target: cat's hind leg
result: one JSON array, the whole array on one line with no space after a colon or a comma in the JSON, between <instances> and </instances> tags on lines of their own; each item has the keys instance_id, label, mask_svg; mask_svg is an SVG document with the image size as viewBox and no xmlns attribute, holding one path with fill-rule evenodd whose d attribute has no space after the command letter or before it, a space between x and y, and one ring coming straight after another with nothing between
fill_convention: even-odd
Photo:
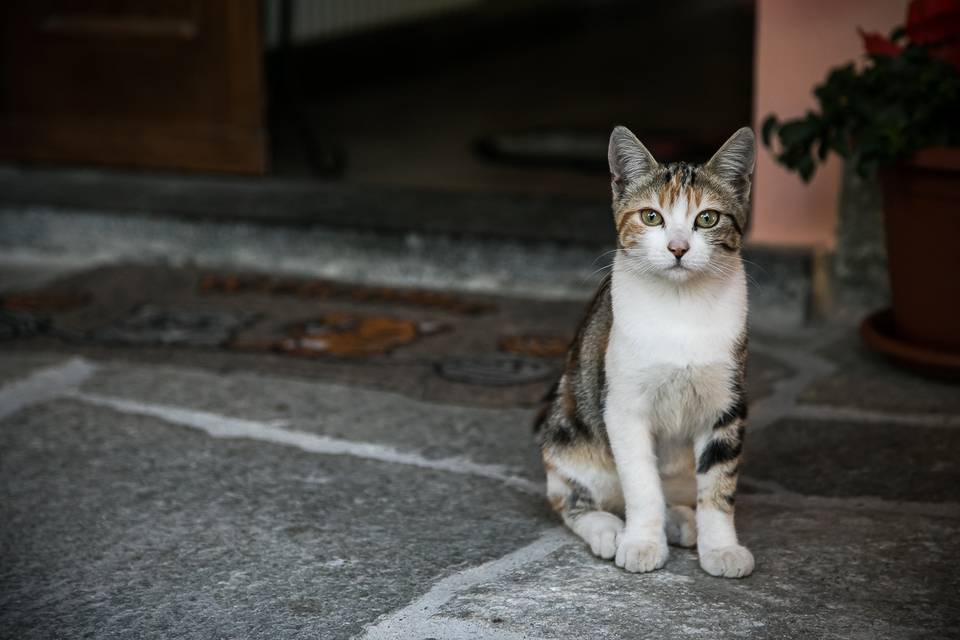
<instances>
[{"instance_id":1,"label":"cat's hind leg","mask_svg":"<svg viewBox=\"0 0 960 640\"><path fill-rule=\"evenodd\" d=\"M666 512L665 525L666 536L669 544L688 548L696 546L697 540L697 529L695 511L686 505L676 505L668 508Z\"/></svg>"},{"instance_id":2,"label":"cat's hind leg","mask_svg":"<svg viewBox=\"0 0 960 640\"><path fill-rule=\"evenodd\" d=\"M697 487L695 475L693 452L686 441L664 443L659 447L658 454L662 487L667 507L665 517L665 530L668 543L682 547L695 547L697 542L697 531L696 516L693 508L696 504L697 494Z\"/></svg>"},{"instance_id":3,"label":"cat's hind leg","mask_svg":"<svg viewBox=\"0 0 960 640\"><path fill-rule=\"evenodd\" d=\"M617 514L622 514L623 502L617 475L611 459L608 464L603 455L567 455L544 451L544 462L547 473L547 494L551 505L570 529L588 544L593 554L604 559L612 559L615 555L624 526L624 520Z\"/></svg>"}]
</instances>

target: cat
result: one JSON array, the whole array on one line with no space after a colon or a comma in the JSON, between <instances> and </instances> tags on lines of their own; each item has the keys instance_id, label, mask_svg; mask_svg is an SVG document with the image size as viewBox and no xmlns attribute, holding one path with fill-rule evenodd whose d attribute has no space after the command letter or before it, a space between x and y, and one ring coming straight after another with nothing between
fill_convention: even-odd
<instances>
[{"instance_id":1,"label":"cat","mask_svg":"<svg viewBox=\"0 0 960 640\"><path fill-rule=\"evenodd\" d=\"M611 134L608 153L618 245L610 277L599 288L569 350L562 375L548 396L536 428L547 477L547 497L566 525L589 545L594 554L630 572L650 572L666 564L669 543L697 548L701 567L710 575L736 578L749 575L755 566L751 551L739 544L734 523L734 502L747 410L744 381L747 346L747 289L740 251L750 203L751 178L756 157L753 130L741 127L703 166L682 162L660 165L628 128L617 126Z\"/></svg>"}]
</instances>

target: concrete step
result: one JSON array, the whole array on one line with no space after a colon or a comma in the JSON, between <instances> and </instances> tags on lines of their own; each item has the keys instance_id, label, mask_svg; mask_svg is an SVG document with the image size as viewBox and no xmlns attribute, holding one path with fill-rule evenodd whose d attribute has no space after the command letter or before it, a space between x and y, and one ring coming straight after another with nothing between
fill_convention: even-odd
<instances>
[{"instance_id":1,"label":"concrete step","mask_svg":"<svg viewBox=\"0 0 960 640\"><path fill-rule=\"evenodd\" d=\"M586 300L609 270L613 246L613 233L606 204L491 194L463 194L365 189L329 183L82 171L25 170L0 168L0 249L8 266L26 263L64 271L118 263L187 265L313 276L352 282L478 292L556 300ZM754 322L769 330L802 326L814 314L816 257L808 250L750 246L744 252L749 277Z\"/></svg>"}]
</instances>

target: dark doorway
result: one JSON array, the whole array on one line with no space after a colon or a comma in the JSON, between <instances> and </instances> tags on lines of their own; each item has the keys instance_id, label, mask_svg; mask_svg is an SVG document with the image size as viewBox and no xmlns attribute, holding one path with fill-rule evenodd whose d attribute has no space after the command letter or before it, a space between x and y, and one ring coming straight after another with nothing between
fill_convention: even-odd
<instances>
[{"instance_id":1,"label":"dark doorway","mask_svg":"<svg viewBox=\"0 0 960 640\"><path fill-rule=\"evenodd\" d=\"M281 0L267 24L278 23L268 57L273 172L279 175L317 175L356 184L443 190L543 194L606 199L605 142L612 124L628 124L660 158L702 159L736 128L750 123L754 3L740 0L701 2L544 2L533 0L450 2L450 10L398 24L373 24L344 33L324 34L320 24L311 38L311 17L297 10L297 0Z\"/></svg>"}]
</instances>

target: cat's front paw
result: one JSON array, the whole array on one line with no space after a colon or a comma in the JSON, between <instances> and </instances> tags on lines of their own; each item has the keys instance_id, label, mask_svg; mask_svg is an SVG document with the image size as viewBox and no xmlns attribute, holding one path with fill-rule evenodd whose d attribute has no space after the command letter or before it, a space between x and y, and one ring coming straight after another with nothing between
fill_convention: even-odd
<instances>
[{"instance_id":1,"label":"cat's front paw","mask_svg":"<svg viewBox=\"0 0 960 640\"><path fill-rule=\"evenodd\" d=\"M732 545L724 547L701 551L699 560L701 567L708 573L716 577L738 578L745 577L751 574L754 568L754 559L752 554L746 547L739 545Z\"/></svg>"},{"instance_id":2,"label":"cat's front paw","mask_svg":"<svg viewBox=\"0 0 960 640\"><path fill-rule=\"evenodd\" d=\"M647 537L636 537L626 534L620 539L615 558L615 564L629 572L649 572L660 568L665 564L668 557L668 548L665 539L651 539Z\"/></svg>"}]
</instances>

